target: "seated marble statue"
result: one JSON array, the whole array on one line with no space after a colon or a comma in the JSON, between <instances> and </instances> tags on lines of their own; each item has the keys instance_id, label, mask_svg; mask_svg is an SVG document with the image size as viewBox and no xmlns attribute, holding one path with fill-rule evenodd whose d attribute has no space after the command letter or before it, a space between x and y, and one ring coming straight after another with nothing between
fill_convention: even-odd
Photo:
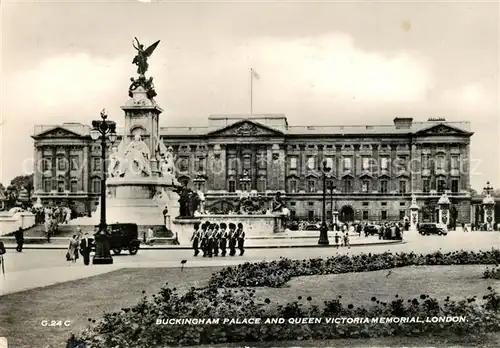
<instances>
[{"instance_id":1,"label":"seated marble statue","mask_svg":"<svg viewBox=\"0 0 500 348\"><path fill-rule=\"evenodd\" d=\"M128 177L130 172L131 174L130 176L141 176L143 173L147 176L151 176L150 157L150 152L149 148L145 142L141 140L141 136L138 134L136 134L133 141L129 143L124 153L124 160L123 164L126 165L125 169L122 165L120 172L125 174Z\"/></svg>"}]
</instances>

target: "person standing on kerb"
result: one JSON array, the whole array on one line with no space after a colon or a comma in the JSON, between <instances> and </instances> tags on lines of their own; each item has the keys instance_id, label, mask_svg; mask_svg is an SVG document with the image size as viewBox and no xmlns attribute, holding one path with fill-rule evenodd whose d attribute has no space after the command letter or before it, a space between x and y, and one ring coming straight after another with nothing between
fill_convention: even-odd
<instances>
[{"instance_id":1,"label":"person standing on kerb","mask_svg":"<svg viewBox=\"0 0 500 348\"><path fill-rule=\"evenodd\" d=\"M24 231L21 226L15 233L15 238L17 246L16 247L16 251L18 252L22 252L24 241Z\"/></svg>"},{"instance_id":2,"label":"person standing on kerb","mask_svg":"<svg viewBox=\"0 0 500 348\"><path fill-rule=\"evenodd\" d=\"M193 250L194 250L194 255L195 257L198 256L199 252L199 238L200 230L199 232L200 224L201 223L195 223L194 228L193 234L191 238Z\"/></svg>"}]
</instances>

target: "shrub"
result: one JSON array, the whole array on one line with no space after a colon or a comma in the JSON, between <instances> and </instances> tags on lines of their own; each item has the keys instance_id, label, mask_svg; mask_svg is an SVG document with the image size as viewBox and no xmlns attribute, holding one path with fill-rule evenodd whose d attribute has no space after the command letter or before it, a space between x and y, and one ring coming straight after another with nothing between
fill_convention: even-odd
<instances>
[{"instance_id":1,"label":"shrub","mask_svg":"<svg viewBox=\"0 0 500 348\"><path fill-rule=\"evenodd\" d=\"M338 255L324 259L320 258L300 261L282 258L278 261L240 264L236 267L227 267L218 272L214 273L210 281L210 285L216 287L253 287L258 286L279 287L284 285L293 277L309 275L336 274L342 273L384 270L399 267L412 266L435 265L500 264L500 251L495 248L490 251L484 252L462 251L443 253L439 251L428 255L417 254L413 252L405 253L394 253L387 252L380 254Z\"/></svg>"},{"instance_id":2,"label":"shrub","mask_svg":"<svg viewBox=\"0 0 500 348\"><path fill-rule=\"evenodd\" d=\"M446 299L443 303L423 293L419 298L405 300L398 297L390 303L383 303L373 298L375 305L368 308L357 308L352 305L345 306L339 299L327 300L323 309L311 303L309 299L301 298L284 306L277 306L268 299L255 299L253 289L238 290L209 288L203 289L192 289L183 294L166 287L150 300L143 298L136 306L123 309L119 312L105 314L103 319L87 329L82 335L87 344L87 348L116 348L159 347L225 343L234 342L256 342L282 340L295 340L351 338L364 338L390 336L405 336L436 335L442 333L464 335L472 333L479 335L498 329L500 322L500 297L490 287L481 304L473 297L458 301ZM365 317L396 317L465 316L468 321L457 323L374 323L338 324L326 323L324 318L320 324L292 324L287 319L303 318ZM157 318L221 318L220 324L194 325L156 325ZM223 324L222 318L262 318L263 323L267 318L285 318L285 324L233 325Z\"/></svg>"},{"instance_id":3,"label":"shrub","mask_svg":"<svg viewBox=\"0 0 500 348\"><path fill-rule=\"evenodd\" d=\"M500 268L495 267L490 270L491 269L487 268L483 275L483 278L486 279L495 279L500 280Z\"/></svg>"}]
</instances>

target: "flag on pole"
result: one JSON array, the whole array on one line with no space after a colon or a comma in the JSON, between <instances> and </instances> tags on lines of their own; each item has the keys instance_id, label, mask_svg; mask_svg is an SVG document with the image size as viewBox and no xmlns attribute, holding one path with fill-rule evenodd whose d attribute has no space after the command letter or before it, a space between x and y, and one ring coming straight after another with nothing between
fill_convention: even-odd
<instances>
[{"instance_id":1,"label":"flag on pole","mask_svg":"<svg viewBox=\"0 0 500 348\"><path fill-rule=\"evenodd\" d=\"M253 69L251 69L252 76L256 79L258 80L260 79L260 75Z\"/></svg>"}]
</instances>

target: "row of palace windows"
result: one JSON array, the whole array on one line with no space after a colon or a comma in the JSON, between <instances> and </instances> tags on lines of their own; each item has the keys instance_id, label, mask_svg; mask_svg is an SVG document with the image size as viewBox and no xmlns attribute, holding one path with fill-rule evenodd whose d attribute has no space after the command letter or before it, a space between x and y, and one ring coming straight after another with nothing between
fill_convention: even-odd
<instances>
[{"instance_id":1,"label":"row of palace windows","mask_svg":"<svg viewBox=\"0 0 500 348\"><path fill-rule=\"evenodd\" d=\"M80 170L79 161L79 156L69 156L69 160L65 157L57 157L56 163L56 167L58 171L64 171L68 170L68 165L70 170ZM100 157L93 157L92 160L92 171L101 171L102 165L101 167L102 161ZM52 169L52 157L47 157L42 160L42 171L48 171Z\"/></svg>"},{"instance_id":2,"label":"row of palace windows","mask_svg":"<svg viewBox=\"0 0 500 348\"><path fill-rule=\"evenodd\" d=\"M435 183L435 188L432 188L430 179L423 179L423 192L428 193L434 189L441 193L448 189L447 181L444 179L438 179ZM342 179L342 193L353 193L353 179ZM367 193L371 192L377 188L372 186L372 180L362 180L361 193ZM322 187L317 187L316 180L307 180L307 193L316 193L317 191L322 189ZM378 193L389 193L389 180L379 180L378 185ZM398 193L403 194L408 193L409 186L407 180L400 180L398 183ZM289 193L298 193L298 180L293 179L289 181ZM459 193L459 179L451 179L451 192L455 193ZM327 190L337 189L333 181L327 179Z\"/></svg>"},{"instance_id":3,"label":"row of palace windows","mask_svg":"<svg viewBox=\"0 0 500 348\"><path fill-rule=\"evenodd\" d=\"M363 170L370 170L375 166L376 162L374 158L366 156L363 156L361 162ZM434 160L434 163L436 170L444 170L446 167L446 159L445 155L437 155ZM341 166L344 171L348 171L353 169L353 160L352 156L344 156L341 160ZM314 170L318 169L319 165L315 156L309 156L307 159L307 169ZM389 166L390 158L389 156L381 156L379 159L380 170L388 170ZM432 160L429 155L422 155L422 169L430 169ZM459 169L460 163L460 155L451 155L451 169ZM289 156L289 168L293 170L298 168L299 156ZM398 156L397 160L400 167L405 169L408 162L409 156ZM335 168L334 158L330 157L325 158L327 167L332 169Z\"/></svg>"},{"instance_id":4,"label":"row of palace windows","mask_svg":"<svg viewBox=\"0 0 500 348\"><path fill-rule=\"evenodd\" d=\"M321 215L316 215L316 211L312 210L308 210L307 213L307 219L312 222L321 219ZM362 217L361 215L362 220L369 220L370 218L370 212L369 210L365 210L363 211L362 212ZM387 220L388 218L388 211L386 210L382 210L381 212L380 219L383 220ZM407 211L405 210L400 210L399 213L399 219L402 220L407 216ZM331 222L332 218L332 211L330 210L326 210L326 220ZM295 219L296 217L296 211L294 210L290 210L290 215L291 219Z\"/></svg>"},{"instance_id":5,"label":"row of palace windows","mask_svg":"<svg viewBox=\"0 0 500 348\"><path fill-rule=\"evenodd\" d=\"M66 187L67 180L63 179L59 179L54 183L52 179L48 178L43 180L43 186L42 188L44 192L51 192L54 190L59 193L63 193L67 191L67 185ZM101 189L101 178L92 178L91 183L92 193L100 193ZM77 179L70 179L69 192L75 193L78 192L79 187Z\"/></svg>"}]
</instances>

